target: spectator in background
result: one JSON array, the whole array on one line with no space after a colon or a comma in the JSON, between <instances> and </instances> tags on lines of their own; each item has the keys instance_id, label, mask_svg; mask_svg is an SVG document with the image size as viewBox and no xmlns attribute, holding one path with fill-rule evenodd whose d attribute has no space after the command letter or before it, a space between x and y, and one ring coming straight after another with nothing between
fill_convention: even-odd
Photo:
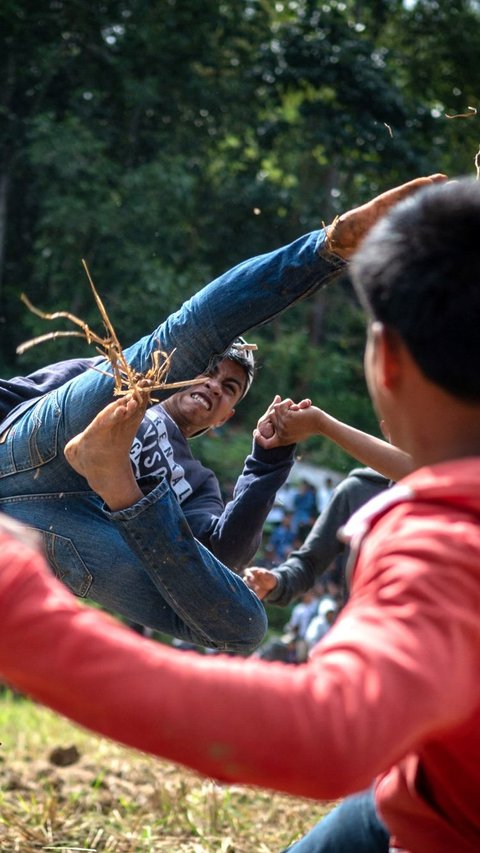
<instances>
[{"instance_id":1,"label":"spectator in background","mask_svg":"<svg viewBox=\"0 0 480 853\"><path fill-rule=\"evenodd\" d=\"M326 477L323 482L317 493L317 502L318 510L320 513L325 510L329 503L335 487L334 480L330 477Z\"/></svg>"},{"instance_id":2,"label":"spectator in background","mask_svg":"<svg viewBox=\"0 0 480 853\"><path fill-rule=\"evenodd\" d=\"M272 637L263 644L252 656L267 660L274 660L297 664L305 662L308 656L309 647L306 637L311 620L315 617L318 611L319 597L317 589L304 593L292 609L290 617L283 630L281 637Z\"/></svg>"},{"instance_id":3,"label":"spectator in background","mask_svg":"<svg viewBox=\"0 0 480 853\"><path fill-rule=\"evenodd\" d=\"M294 509L295 498L298 493L298 487L293 483L287 480L280 488L277 492L276 499L279 505L283 507L284 512L293 513Z\"/></svg>"},{"instance_id":4,"label":"spectator in background","mask_svg":"<svg viewBox=\"0 0 480 853\"><path fill-rule=\"evenodd\" d=\"M323 638L334 623L339 611L339 606L336 600L328 595L324 595L318 603L315 615L311 619L305 633L305 641L309 653L318 642Z\"/></svg>"},{"instance_id":5,"label":"spectator in background","mask_svg":"<svg viewBox=\"0 0 480 853\"><path fill-rule=\"evenodd\" d=\"M292 522L293 529L296 535L303 539L313 524L318 513L317 506L316 492L314 486L306 480L303 480L300 485L299 490L294 500L294 508Z\"/></svg>"},{"instance_id":6,"label":"spectator in background","mask_svg":"<svg viewBox=\"0 0 480 853\"><path fill-rule=\"evenodd\" d=\"M279 524L283 520L284 514L284 509L280 501L279 503L277 496L273 505L266 519L266 526L271 525L275 525Z\"/></svg>"},{"instance_id":7,"label":"spectator in background","mask_svg":"<svg viewBox=\"0 0 480 853\"><path fill-rule=\"evenodd\" d=\"M275 526L271 533L269 541L272 548L272 557L274 564L282 563L285 560L292 549L296 538L292 523L293 517L291 513L285 513L279 524Z\"/></svg>"},{"instance_id":8,"label":"spectator in background","mask_svg":"<svg viewBox=\"0 0 480 853\"><path fill-rule=\"evenodd\" d=\"M312 620L318 611L319 601L319 591L315 588L304 593L301 597L297 604L293 607L289 621L285 625L285 635L293 635L295 639L296 663L304 662L307 658L309 649L309 644L307 638L308 631Z\"/></svg>"},{"instance_id":9,"label":"spectator in background","mask_svg":"<svg viewBox=\"0 0 480 853\"><path fill-rule=\"evenodd\" d=\"M292 516L294 508L294 501L298 491L297 487L287 481L277 490L275 498L274 504L267 517L266 523L272 525L280 523L286 514Z\"/></svg>"}]
</instances>

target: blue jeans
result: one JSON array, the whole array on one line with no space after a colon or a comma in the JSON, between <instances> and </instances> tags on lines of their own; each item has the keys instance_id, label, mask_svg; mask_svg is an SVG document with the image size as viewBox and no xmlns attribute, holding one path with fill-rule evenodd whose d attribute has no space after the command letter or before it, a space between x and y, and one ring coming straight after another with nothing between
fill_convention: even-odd
<instances>
[{"instance_id":1,"label":"blue jeans","mask_svg":"<svg viewBox=\"0 0 480 853\"><path fill-rule=\"evenodd\" d=\"M293 853L389 853L389 832L378 817L375 807L373 791L369 790L365 792L346 798L313 828L308 834L287 849Z\"/></svg>"},{"instance_id":2,"label":"blue jeans","mask_svg":"<svg viewBox=\"0 0 480 853\"><path fill-rule=\"evenodd\" d=\"M88 597L131 620L188 641L224 650L250 651L260 643L267 625L263 606L247 586L194 539L170 488L161 481L146 498L121 513L109 513L81 476L67 464L62 451L69 440L84 429L104 406L112 401L113 379L91 369L43 397L0 436L0 509L40 531L48 561L57 576L78 596ZM264 323L335 276L343 262L323 252L323 231L308 235L283 248L244 262L206 286L151 333L123 351L133 369L142 373L151 366L151 354L158 349L174 354L168 381L189 380L205 370L213 356L222 355L236 336L257 325Z\"/></svg>"}]
</instances>

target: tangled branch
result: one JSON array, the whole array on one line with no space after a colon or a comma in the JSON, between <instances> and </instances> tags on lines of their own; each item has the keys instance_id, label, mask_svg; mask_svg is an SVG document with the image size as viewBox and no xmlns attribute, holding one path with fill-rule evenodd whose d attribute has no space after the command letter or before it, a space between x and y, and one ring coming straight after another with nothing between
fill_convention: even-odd
<instances>
[{"instance_id":1,"label":"tangled branch","mask_svg":"<svg viewBox=\"0 0 480 853\"><path fill-rule=\"evenodd\" d=\"M114 328L90 275L86 262L82 260L107 336L102 338L83 321L70 312L62 311L47 313L36 308L24 293L20 298L34 315L47 320L66 319L81 329L81 331L56 331L36 337L18 346L17 353L22 354L32 347L49 340L61 337L78 337L86 339L88 344L95 344L97 352L110 362L112 373L108 373L96 367L94 368L105 375L112 376L114 383L114 396L124 396L132 392L137 396L147 396L149 402L157 402L151 395L156 390L170 390L197 384L203 381L202 378L172 383L168 383L167 379L175 349L169 355L160 349L152 352L152 365L144 374L134 370L126 359Z\"/></svg>"}]
</instances>

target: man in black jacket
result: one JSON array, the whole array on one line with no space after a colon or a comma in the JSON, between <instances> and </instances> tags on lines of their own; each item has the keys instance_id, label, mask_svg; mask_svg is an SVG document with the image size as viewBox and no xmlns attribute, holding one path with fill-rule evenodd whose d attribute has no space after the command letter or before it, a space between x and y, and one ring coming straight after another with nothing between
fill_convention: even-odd
<instances>
[{"instance_id":1,"label":"man in black jacket","mask_svg":"<svg viewBox=\"0 0 480 853\"><path fill-rule=\"evenodd\" d=\"M387 478L370 468L354 468L349 474L335 489L325 510L319 515L308 536L300 548L292 552L284 562L270 570L256 567L248 568L244 575L247 582L260 598L278 606L286 606L305 592L312 589L321 576L328 570L334 559L340 556L342 583L346 584L346 569L349 551L338 535L342 527L359 508L388 487L390 482Z\"/></svg>"}]
</instances>

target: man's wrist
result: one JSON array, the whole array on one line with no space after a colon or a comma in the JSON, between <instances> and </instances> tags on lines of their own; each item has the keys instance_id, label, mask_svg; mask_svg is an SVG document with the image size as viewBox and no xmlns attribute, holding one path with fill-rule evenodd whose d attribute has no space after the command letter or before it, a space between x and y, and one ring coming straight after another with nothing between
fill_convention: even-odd
<instances>
[{"instance_id":1,"label":"man's wrist","mask_svg":"<svg viewBox=\"0 0 480 853\"><path fill-rule=\"evenodd\" d=\"M274 577L276 581L275 587L267 593L264 600L268 603L275 604L281 599L283 594L285 585L282 575L272 568L271 573Z\"/></svg>"},{"instance_id":2,"label":"man's wrist","mask_svg":"<svg viewBox=\"0 0 480 853\"><path fill-rule=\"evenodd\" d=\"M347 263L346 259L341 256L333 247L329 238L329 232L333 224L332 225L324 226L317 241L316 248L317 254L322 256L323 260L327 262L331 267L331 275L337 275L342 272Z\"/></svg>"},{"instance_id":3,"label":"man's wrist","mask_svg":"<svg viewBox=\"0 0 480 853\"><path fill-rule=\"evenodd\" d=\"M263 448L255 439L253 443L252 455L257 461L266 463L267 464L274 464L278 462L282 462L293 458L294 452L296 445L292 443L285 445L276 446L271 448Z\"/></svg>"},{"instance_id":4,"label":"man's wrist","mask_svg":"<svg viewBox=\"0 0 480 853\"><path fill-rule=\"evenodd\" d=\"M328 251L346 262L350 259L356 248L356 245L346 245L342 239L341 234L342 226L344 223L343 214L336 217L330 225L326 227L326 247Z\"/></svg>"}]
</instances>

